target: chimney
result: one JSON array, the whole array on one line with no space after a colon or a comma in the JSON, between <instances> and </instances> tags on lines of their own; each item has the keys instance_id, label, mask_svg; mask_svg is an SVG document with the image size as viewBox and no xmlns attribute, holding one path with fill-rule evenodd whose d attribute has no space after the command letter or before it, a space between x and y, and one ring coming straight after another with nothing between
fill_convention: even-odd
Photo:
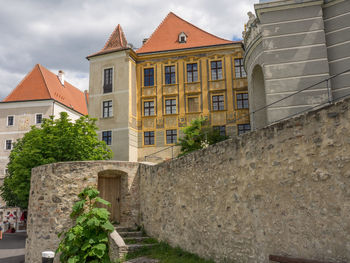
<instances>
[{"instance_id":1,"label":"chimney","mask_svg":"<svg viewBox=\"0 0 350 263\"><path fill-rule=\"evenodd\" d=\"M65 75L64 71L60 70L58 72L58 77L63 87L64 85L64 80L65 82L64 75Z\"/></svg>"},{"instance_id":2,"label":"chimney","mask_svg":"<svg viewBox=\"0 0 350 263\"><path fill-rule=\"evenodd\" d=\"M142 42L142 44L146 44L145 43L148 39L149 38L144 38Z\"/></svg>"}]
</instances>

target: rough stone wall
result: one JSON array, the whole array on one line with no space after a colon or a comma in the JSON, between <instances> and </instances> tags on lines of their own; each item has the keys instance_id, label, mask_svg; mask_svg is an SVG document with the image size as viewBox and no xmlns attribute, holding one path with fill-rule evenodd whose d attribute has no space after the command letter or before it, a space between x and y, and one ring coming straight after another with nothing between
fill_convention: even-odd
<instances>
[{"instance_id":1,"label":"rough stone wall","mask_svg":"<svg viewBox=\"0 0 350 263\"><path fill-rule=\"evenodd\" d=\"M287 255L297 257L335 262L350 262L350 124L349 99L332 106L223 142L172 161L165 162L153 167L142 165L140 169L140 195L141 221L148 234L206 258L212 258L219 262L269 262L268 258L269 254Z\"/></svg>"},{"instance_id":2,"label":"rough stone wall","mask_svg":"<svg viewBox=\"0 0 350 263\"><path fill-rule=\"evenodd\" d=\"M139 163L108 161L87 161L85 162L72 162L51 164L38 167L32 170L31 191L29 202L29 208L27 233L28 235L26 246L26 262L31 263L41 262L41 252L47 250L55 251L58 247L59 241L57 234L63 230L67 230L71 226L73 221L69 218L74 202L78 200L77 196L86 186L97 186L98 173L104 171L121 171L129 174L121 177L121 225L132 227L139 223L139 190L138 173ZM56 257L54 262L58 262L58 257Z\"/></svg>"}]
</instances>

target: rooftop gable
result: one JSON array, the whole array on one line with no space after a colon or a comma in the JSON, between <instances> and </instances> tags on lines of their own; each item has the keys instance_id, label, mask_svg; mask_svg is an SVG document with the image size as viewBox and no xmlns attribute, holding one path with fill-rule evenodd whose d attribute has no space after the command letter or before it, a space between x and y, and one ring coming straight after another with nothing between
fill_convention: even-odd
<instances>
[{"instance_id":1,"label":"rooftop gable","mask_svg":"<svg viewBox=\"0 0 350 263\"><path fill-rule=\"evenodd\" d=\"M99 51L95 53L88 56L87 58L109 53L121 50L128 49L128 43L126 39L125 35L119 23L118 25L114 30L105 44L105 46Z\"/></svg>"},{"instance_id":2,"label":"rooftop gable","mask_svg":"<svg viewBox=\"0 0 350 263\"><path fill-rule=\"evenodd\" d=\"M145 42L141 48L135 52L139 54L183 49L199 47L211 46L228 44L239 43L236 42L220 38L205 31L184 20L173 13L171 11L153 33L149 39ZM179 36L183 32L186 36L186 41L184 42L179 41Z\"/></svg>"},{"instance_id":3,"label":"rooftop gable","mask_svg":"<svg viewBox=\"0 0 350 263\"><path fill-rule=\"evenodd\" d=\"M61 83L57 75L56 75L38 63L25 77L18 85L3 101L4 102L29 101L38 100L52 99L57 101L69 108L73 109L83 115L87 115L88 111L84 93L66 81L64 81L64 87Z\"/></svg>"}]
</instances>

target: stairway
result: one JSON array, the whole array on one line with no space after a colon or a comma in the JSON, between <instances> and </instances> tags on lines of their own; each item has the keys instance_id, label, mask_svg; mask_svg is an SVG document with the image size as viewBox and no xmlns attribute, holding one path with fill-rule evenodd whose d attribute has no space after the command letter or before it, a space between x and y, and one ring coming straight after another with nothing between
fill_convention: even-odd
<instances>
[{"instance_id":1,"label":"stairway","mask_svg":"<svg viewBox=\"0 0 350 263\"><path fill-rule=\"evenodd\" d=\"M141 248L153 246L157 241L147 236L141 231L139 231L135 229L132 229L118 226L115 228L118 233L123 239L127 247L127 249L128 253L133 252Z\"/></svg>"}]
</instances>

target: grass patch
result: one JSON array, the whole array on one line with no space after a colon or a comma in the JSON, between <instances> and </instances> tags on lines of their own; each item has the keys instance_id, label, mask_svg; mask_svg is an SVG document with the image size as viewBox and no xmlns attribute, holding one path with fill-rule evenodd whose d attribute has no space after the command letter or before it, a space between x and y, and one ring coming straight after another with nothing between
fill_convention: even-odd
<instances>
[{"instance_id":1,"label":"grass patch","mask_svg":"<svg viewBox=\"0 0 350 263\"><path fill-rule=\"evenodd\" d=\"M134 259L135 258L145 256L155 259L159 259L161 263L214 263L214 261L210 261L202 259L196 255L190 253L185 251L180 248L173 248L164 242L160 242L151 247L146 247L134 252L126 254L126 260Z\"/></svg>"}]
</instances>

